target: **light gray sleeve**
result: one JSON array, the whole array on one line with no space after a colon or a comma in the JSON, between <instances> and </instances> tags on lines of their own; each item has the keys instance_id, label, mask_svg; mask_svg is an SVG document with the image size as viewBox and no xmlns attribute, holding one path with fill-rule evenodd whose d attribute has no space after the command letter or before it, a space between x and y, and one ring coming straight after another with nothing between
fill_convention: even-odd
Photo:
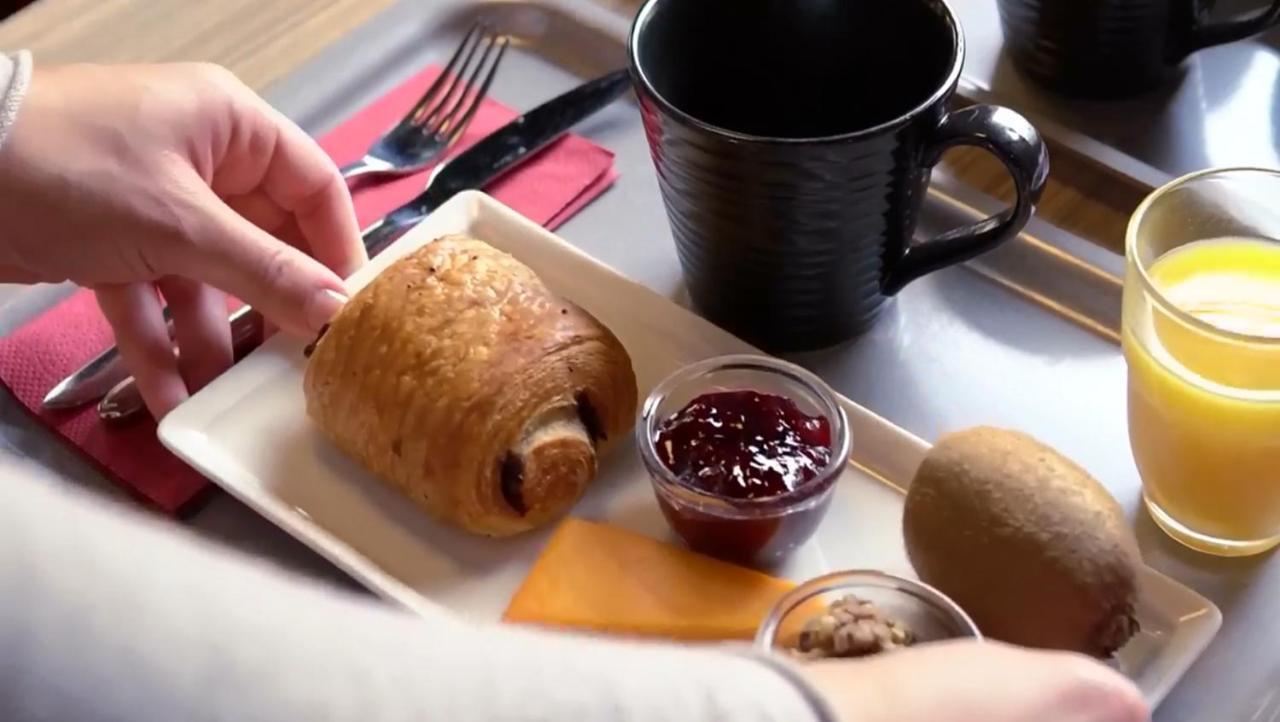
<instances>
[{"instance_id":1,"label":"light gray sleeve","mask_svg":"<svg viewBox=\"0 0 1280 722\"><path fill-rule=\"evenodd\" d=\"M500 626L472 626L440 608L416 617L354 594L320 586L207 542L172 524L88 496L33 468L0 466L0 570L0 718L9 722L185 722L306 720L310 722L542 721L693 722L806 722L827 717L820 700L786 669L737 653L602 641Z\"/></svg>"},{"instance_id":2,"label":"light gray sleeve","mask_svg":"<svg viewBox=\"0 0 1280 722\"><path fill-rule=\"evenodd\" d=\"M33 59L28 51L19 51L12 54L0 53L0 146L2 146L7 132L14 122L31 77Z\"/></svg>"}]
</instances>

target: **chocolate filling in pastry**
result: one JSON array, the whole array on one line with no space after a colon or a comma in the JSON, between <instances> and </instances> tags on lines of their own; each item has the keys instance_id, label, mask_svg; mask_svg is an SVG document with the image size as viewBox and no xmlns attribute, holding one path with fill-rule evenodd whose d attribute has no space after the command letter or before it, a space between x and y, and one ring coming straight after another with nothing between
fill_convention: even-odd
<instances>
[{"instance_id":1,"label":"chocolate filling in pastry","mask_svg":"<svg viewBox=\"0 0 1280 722\"><path fill-rule=\"evenodd\" d=\"M324 324L321 328L315 340L311 343L304 347L303 353L305 357L309 358L314 353L316 346L330 328L330 324Z\"/></svg>"},{"instance_id":2,"label":"chocolate filling in pastry","mask_svg":"<svg viewBox=\"0 0 1280 722\"><path fill-rule=\"evenodd\" d=\"M509 451L502 459L500 467L501 491L505 501L513 510L522 515L528 511L523 498L523 482L524 466L520 457L516 454Z\"/></svg>"},{"instance_id":3,"label":"chocolate filling in pastry","mask_svg":"<svg viewBox=\"0 0 1280 722\"><path fill-rule=\"evenodd\" d=\"M586 430L594 444L607 439L598 411L590 401L585 391L579 391L574 395L578 416L583 426Z\"/></svg>"}]
</instances>

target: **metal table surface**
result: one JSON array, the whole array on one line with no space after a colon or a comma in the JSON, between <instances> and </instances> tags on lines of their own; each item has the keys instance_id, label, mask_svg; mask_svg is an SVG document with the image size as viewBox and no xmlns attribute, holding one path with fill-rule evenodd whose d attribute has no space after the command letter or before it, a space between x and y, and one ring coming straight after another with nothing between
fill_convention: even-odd
<instances>
[{"instance_id":1,"label":"metal table surface","mask_svg":"<svg viewBox=\"0 0 1280 722\"><path fill-rule=\"evenodd\" d=\"M1158 722L1273 720L1276 689L1280 684L1280 563L1271 555L1245 560L1218 560L1192 553L1166 538L1139 509L1140 485L1127 444L1124 363L1114 342L1025 300L967 267L956 267L911 284L869 333L837 349L796 357L841 392L926 440L946 431L976 424L1004 425L1032 433L1078 460L1105 483L1131 513L1147 563L1210 597L1223 611L1226 620L1220 635L1156 713ZM309 65L267 92L268 99L317 135L427 62L447 56L459 29L454 16L469 0L402 1L321 54ZM621 177L615 187L560 229L564 238L641 283L682 302L680 273L634 106L624 99L577 130L616 152ZM219 494L189 522L202 533L334 583L354 587L345 576L231 498ZM578 82L572 54L554 60L517 49L505 63L491 93L511 106L526 108ZM0 404L0 464L14 456L33 457L63 476L98 488L104 485L96 471L62 451L11 402ZM0 289L0 332L5 332L66 292L55 286L28 291L5 286ZM628 20L617 12L579 0L553 0L609 34L622 33Z\"/></svg>"}]
</instances>

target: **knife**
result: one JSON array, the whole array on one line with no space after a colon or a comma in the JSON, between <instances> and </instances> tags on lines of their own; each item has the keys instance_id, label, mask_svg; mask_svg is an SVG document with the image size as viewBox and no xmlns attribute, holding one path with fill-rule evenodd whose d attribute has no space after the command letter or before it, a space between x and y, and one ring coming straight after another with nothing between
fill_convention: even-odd
<instances>
[{"instance_id":1,"label":"knife","mask_svg":"<svg viewBox=\"0 0 1280 722\"><path fill-rule=\"evenodd\" d=\"M527 112L479 141L467 150L436 168L421 194L364 230L361 237L371 258L387 247L443 203L461 191L479 189L496 180L566 133L575 125L620 97L630 87L627 70L617 70L583 84ZM112 347L60 382L43 399L45 409L71 408L103 398L100 410L104 419L113 419L121 414L131 415L134 404L129 399L138 395L116 348ZM261 343L261 315L245 306L231 315L233 345L237 358ZM101 407L109 401L104 395L125 401L113 414Z\"/></svg>"}]
</instances>

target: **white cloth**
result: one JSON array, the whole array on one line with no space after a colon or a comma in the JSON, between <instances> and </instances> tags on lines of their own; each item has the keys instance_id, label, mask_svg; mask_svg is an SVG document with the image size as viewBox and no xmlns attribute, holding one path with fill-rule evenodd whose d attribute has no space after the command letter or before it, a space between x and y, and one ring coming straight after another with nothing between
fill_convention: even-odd
<instances>
[{"instance_id":1,"label":"white cloth","mask_svg":"<svg viewBox=\"0 0 1280 722\"><path fill-rule=\"evenodd\" d=\"M2 147L7 132L16 119L20 105L30 81L33 61L29 51L19 51L12 54L0 53L0 147Z\"/></svg>"},{"instance_id":2,"label":"white cloth","mask_svg":"<svg viewBox=\"0 0 1280 722\"><path fill-rule=\"evenodd\" d=\"M0 488L0 719L10 722L184 722L305 720L309 722L543 721L694 722L807 722L830 718L821 701L785 668L737 653L604 641L495 625L475 626L439 608L422 619L358 595L324 587L205 541L173 524L92 497L37 468L6 467Z\"/></svg>"}]
</instances>

